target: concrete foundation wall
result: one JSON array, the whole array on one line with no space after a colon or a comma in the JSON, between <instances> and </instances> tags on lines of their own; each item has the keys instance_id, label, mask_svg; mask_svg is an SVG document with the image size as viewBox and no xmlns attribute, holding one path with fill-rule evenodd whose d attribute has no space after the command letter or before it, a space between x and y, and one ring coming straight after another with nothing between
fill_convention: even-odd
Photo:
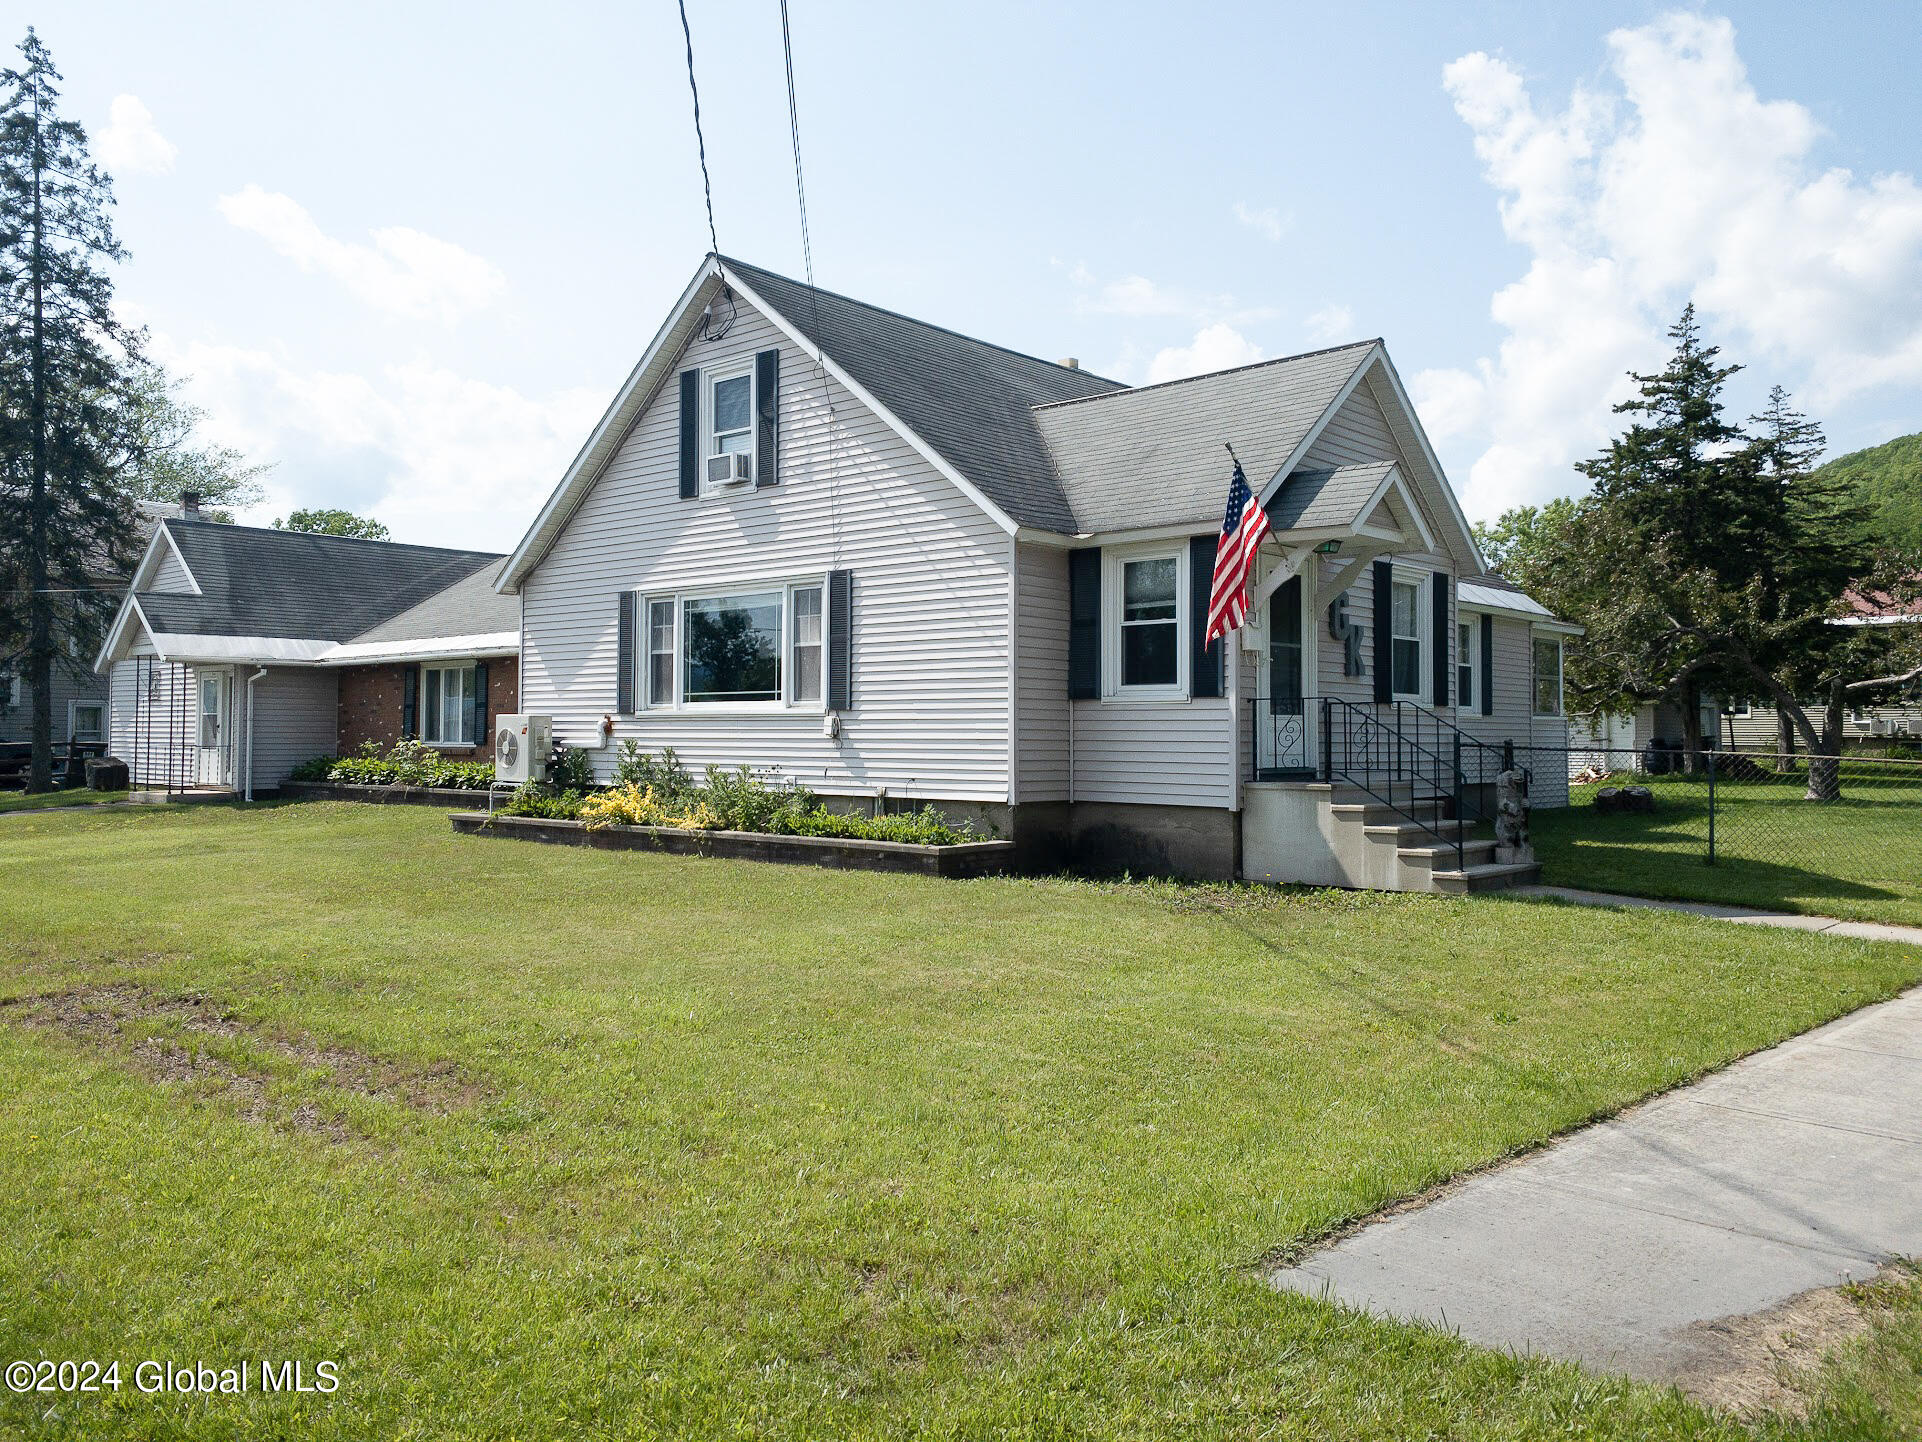
<instances>
[{"instance_id":1,"label":"concrete foundation wall","mask_svg":"<svg viewBox=\"0 0 1922 1442\"><path fill-rule=\"evenodd\" d=\"M1227 809L1104 802L1048 802L1014 807L1013 828L1017 865L1026 871L1053 872L1065 870L1179 877L1200 880L1228 880L1237 876L1241 833L1236 814Z\"/></svg>"}]
</instances>

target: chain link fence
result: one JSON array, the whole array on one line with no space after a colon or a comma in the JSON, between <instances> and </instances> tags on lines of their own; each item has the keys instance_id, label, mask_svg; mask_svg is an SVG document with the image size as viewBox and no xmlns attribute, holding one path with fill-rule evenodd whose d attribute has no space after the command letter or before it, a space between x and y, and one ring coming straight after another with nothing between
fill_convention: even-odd
<instances>
[{"instance_id":1,"label":"chain link fence","mask_svg":"<svg viewBox=\"0 0 1922 1442\"><path fill-rule=\"evenodd\" d=\"M1742 751L1625 750L1578 746L1569 748L1517 747L1517 761L1528 769L1537 806L1533 824L1547 879L1563 884L1662 895L1742 900L1764 905L1790 897L1891 898L1922 906L1922 760L1845 753L1841 758ZM1567 805L1555 793L1565 784Z\"/></svg>"}]
</instances>

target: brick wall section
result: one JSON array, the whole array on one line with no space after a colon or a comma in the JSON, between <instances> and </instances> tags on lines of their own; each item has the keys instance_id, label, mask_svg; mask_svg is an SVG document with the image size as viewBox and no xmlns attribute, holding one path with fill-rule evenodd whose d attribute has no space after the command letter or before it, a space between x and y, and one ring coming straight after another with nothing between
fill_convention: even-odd
<instances>
[{"instance_id":1,"label":"brick wall section","mask_svg":"<svg viewBox=\"0 0 1922 1442\"><path fill-rule=\"evenodd\" d=\"M338 730L340 754L350 755L370 740L384 750L400 739L403 696L403 673L412 667L397 665L343 667L339 677ZM515 657L487 657L488 674L487 719L518 711L518 663ZM445 748L447 754L465 759L492 761L492 724L481 727L481 744L473 748Z\"/></svg>"}]
</instances>

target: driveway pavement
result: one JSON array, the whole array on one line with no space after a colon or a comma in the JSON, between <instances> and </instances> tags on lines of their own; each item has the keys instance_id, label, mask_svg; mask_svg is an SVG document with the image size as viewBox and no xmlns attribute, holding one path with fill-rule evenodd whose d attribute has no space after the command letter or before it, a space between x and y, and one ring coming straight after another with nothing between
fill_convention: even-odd
<instances>
[{"instance_id":1,"label":"driveway pavement","mask_svg":"<svg viewBox=\"0 0 1922 1442\"><path fill-rule=\"evenodd\" d=\"M1472 1177L1426 1206L1386 1217L1273 1277L1275 1284L1395 1317L1433 1321L1486 1345L1573 1358L1595 1368L1666 1382L1699 1374L1735 1327L1722 1322L1774 1308L1800 1293L1869 1277L1891 1257L1922 1255L1922 987L1809 1032L1501 1168Z\"/></svg>"}]
</instances>

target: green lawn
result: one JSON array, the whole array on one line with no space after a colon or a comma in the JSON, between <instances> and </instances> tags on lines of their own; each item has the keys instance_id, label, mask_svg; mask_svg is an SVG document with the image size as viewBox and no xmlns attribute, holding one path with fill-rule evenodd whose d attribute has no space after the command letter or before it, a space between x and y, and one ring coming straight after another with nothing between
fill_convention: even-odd
<instances>
[{"instance_id":1,"label":"green lawn","mask_svg":"<svg viewBox=\"0 0 1922 1442\"><path fill-rule=\"evenodd\" d=\"M1532 827L1546 882L1645 896L1716 901L1798 912L1922 925L1922 766L1845 765L1843 799L1829 804L1804 801L1805 777L1732 781L1717 785L1717 858L1712 866L1705 859L1708 822L1706 783L1693 777L1623 777L1607 784L1646 783L1657 795L1654 815L1602 815L1591 808L1597 785L1571 787L1572 806L1535 812Z\"/></svg>"},{"instance_id":2,"label":"green lawn","mask_svg":"<svg viewBox=\"0 0 1922 1442\"><path fill-rule=\"evenodd\" d=\"M85 805L126 800L128 792L124 790L101 792L78 788L74 789L37 793L27 793L15 791L0 791L0 815L8 812Z\"/></svg>"},{"instance_id":3,"label":"green lawn","mask_svg":"<svg viewBox=\"0 0 1922 1442\"><path fill-rule=\"evenodd\" d=\"M1918 980L1914 949L1518 901L873 876L455 837L431 809L315 804L25 816L0 829L0 1078L0 1357L337 1360L343 1384L333 1397L0 1399L0 1430L36 1437L835 1437L1632 1438L1742 1435L1674 1394L1497 1353L1268 1289L1259 1260L1351 1218Z\"/></svg>"}]
</instances>

